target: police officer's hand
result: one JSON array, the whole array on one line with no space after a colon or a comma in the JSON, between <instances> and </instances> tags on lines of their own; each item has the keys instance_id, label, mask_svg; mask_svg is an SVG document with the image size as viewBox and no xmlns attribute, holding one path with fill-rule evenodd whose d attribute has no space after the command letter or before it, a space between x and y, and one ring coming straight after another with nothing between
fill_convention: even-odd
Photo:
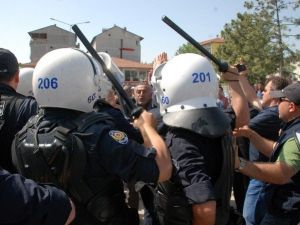
<instances>
[{"instance_id":1,"label":"police officer's hand","mask_svg":"<svg viewBox=\"0 0 300 225\"><path fill-rule=\"evenodd\" d=\"M235 128L233 131L233 135L236 136L241 136L246 137L250 139L251 137L252 132L253 134L253 130L252 130L246 125L238 128Z\"/></svg>"},{"instance_id":2,"label":"police officer's hand","mask_svg":"<svg viewBox=\"0 0 300 225\"><path fill-rule=\"evenodd\" d=\"M149 112L145 111L143 111L138 118L133 121L133 123L134 127L140 129L144 126L148 125L154 128L156 128L156 120L153 114Z\"/></svg>"},{"instance_id":3,"label":"police officer's hand","mask_svg":"<svg viewBox=\"0 0 300 225\"><path fill-rule=\"evenodd\" d=\"M240 72L239 71L240 76L244 76L247 77L248 73L248 69L245 70Z\"/></svg>"},{"instance_id":4,"label":"police officer's hand","mask_svg":"<svg viewBox=\"0 0 300 225\"><path fill-rule=\"evenodd\" d=\"M221 75L222 79L224 79L226 81L238 81L239 79L239 74L237 68L233 66L230 66L226 72L222 72Z\"/></svg>"}]
</instances>

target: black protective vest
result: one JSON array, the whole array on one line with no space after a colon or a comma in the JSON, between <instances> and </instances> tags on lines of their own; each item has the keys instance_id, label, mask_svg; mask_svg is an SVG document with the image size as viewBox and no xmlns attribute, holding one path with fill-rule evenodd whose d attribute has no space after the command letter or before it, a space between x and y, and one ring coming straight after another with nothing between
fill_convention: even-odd
<instances>
[{"instance_id":1,"label":"black protective vest","mask_svg":"<svg viewBox=\"0 0 300 225\"><path fill-rule=\"evenodd\" d=\"M0 93L0 136L1 150L0 165L5 169L11 172L15 172L15 168L13 166L11 162L11 154L10 150L13 139L18 130L17 131L18 124L17 117L17 113L23 101L18 97L24 97L16 93Z\"/></svg>"},{"instance_id":2,"label":"black protective vest","mask_svg":"<svg viewBox=\"0 0 300 225\"><path fill-rule=\"evenodd\" d=\"M292 182L283 185L269 184L266 185L266 190L268 198L268 203L270 211L271 212L277 215L281 215L293 213L300 213L300 171L291 178ZM279 138L278 143L274 150L270 159L271 162L275 162L277 159L282 149L283 144L290 138L296 137L295 133L300 131L300 117L287 124ZM300 151L299 145L298 150Z\"/></svg>"},{"instance_id":3,"label":"black protective vest","mask_svg":"<svg viewBox=\"0 0 300 225\"><path fill-rule=\"evenodd\" d=\"M156 215L160 225L192 225L192 209L185 196L181 187L180 181L172 180L172 179L165 182L159 183L156 191L155 202ZM214 185L214 189L217 203L216 225L224 225L229 222L230 212L230 200L233 180L234 162L234 152L232 144L232 140L231 135L223 135L222 141L222 145L223 163L221 169L222 172L216 181ZM173 172L176 171L176 162L173 162L174 167Z\"/></svg>"},{"instance_id":4,"label":"black protective vest","mask_svg":"<svg viewBox=\"0 0 300 225\"><path fill-rule=\"evenodd\" d=\"M98 137L105 129L113 124L113 120L108 114L91 112L90 113L81 114L77 119L52 121L45 126L42 123L44 115L38 115L32 118L24 128L17 134L12 152L14 162L17 166L19 171L27 177L40 182L48 182L53 183L61 187L71 196L75 203L76 207L76 220L71 224L92 224L127 225L126 220L128 216L128 212L121 214L128 209L125 204L122 181L118 178L106 172L97 161L95 147L98 140L90 140L91 133L87 133L86 130L95 123L100 125L94 130ZM123 224L119 222L125 220Z\"/></svg>"}]
</instances>

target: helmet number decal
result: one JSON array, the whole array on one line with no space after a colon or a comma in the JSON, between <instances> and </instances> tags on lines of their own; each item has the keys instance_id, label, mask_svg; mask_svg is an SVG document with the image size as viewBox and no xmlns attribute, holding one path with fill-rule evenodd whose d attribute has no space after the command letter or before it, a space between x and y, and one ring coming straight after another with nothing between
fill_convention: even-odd
<instances>
[{"instance_id":1,"label":"helmet number decal","mask_svg":"<svg viewBox=\"0 0 300 225\"><path fill-rule=\"evenodd\" d=\"M203 72L199 72L201 73L193 73L192 75L193 79L192 83L200 83L209 82L211 81L210 77L210 73L209 72L205 73Z\"/></svg>"},{"instance_id":2,"label":"helmet number decal","mask_svg":"<svg viewBox=\"0 0 300 225\"><path fill-rule=\"evenodd\" d=\"M162 104L169 104L169 98L166 96L162 96L161 101Z\"/></svg>"},{"instance_id":3,"label":"helmet number decal","mask_svg":"<svg viewBox=\"0 0 300 225\"><path fill-rule=\"evenodd\" d=\"M58 86L57 78L55 77L51 78L47 78L48 77L44 78L39 78L38 81L38 89L56 89Z\"/></svg>"},{"instance_id":4,"label":"helmet number decal","mask_svg":"<svg viewBox=\"0 0 300 225\"><path fill-rule=\"evenodd\" d=\"M93 93L93 94L89 96L87 100L89 104L90 103L93 102L96 98L96 93Z\"/></svg>"}]
</instances>

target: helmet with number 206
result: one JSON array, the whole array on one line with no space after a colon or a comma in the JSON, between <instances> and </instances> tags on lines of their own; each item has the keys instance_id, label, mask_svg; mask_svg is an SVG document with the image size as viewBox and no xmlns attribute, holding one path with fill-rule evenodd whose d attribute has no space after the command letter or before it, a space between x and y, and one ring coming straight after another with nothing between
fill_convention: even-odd
<instances>
[{"instance_id":1,"label":"helmet with number 206","mask_svg":"<svg viewBox=\"0 0 300 225\"><path fill-rule=\"evenodd\" d=\"M41 108L53 107L58 108L72 109L84 112L89 112L93 110L93 104L99 97L99 88L100 76L104 76L102 69L99 65L93 58L79 49L67 48L54 50L44 55L38 62L33 74L33 93L38 103Z\"/></svg>"},{"instance_id":2,"label":"helmet with number 206","mask_svg":"<svg viewBox=\"0 0 300 225\"><path fill-rule=\"evenodd\" d=\"M218 130L218 126L215 122L220 123L224 126L224 121L228 121L225 117L224 113L217 107L218 85L218 78L210 62L204 57L197 54L188 53L182 54L176 56L166 63L161 65L155 69L151 82L155 90L157 100L160 104L160 111L163 116L164 123L170 126L185 128L194 131L203 135L212 136L219 135Z\"/></svg>"}]
</instances>

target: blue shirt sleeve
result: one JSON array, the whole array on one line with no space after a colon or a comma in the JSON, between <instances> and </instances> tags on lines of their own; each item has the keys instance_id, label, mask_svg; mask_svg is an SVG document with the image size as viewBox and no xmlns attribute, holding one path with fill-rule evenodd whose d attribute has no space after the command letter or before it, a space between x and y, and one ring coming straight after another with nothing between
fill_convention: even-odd
<instances>
[{"instance_id":1,"label":"blue shirt sleeve","mask_svg":"<svg viewBox=\"0 0 300 225\"><path fill-rule=\"evenodd\" d=\"M38 185L31 180L25 178L18 174L11 174L1 168L0 169L0 224L7 224L40 225L38 224L50 225L57 224L55 225L65 224L70 213L71 209L70 200L64 192L52 186L45 185L43 186Z\"/></svg>"},{"instance_id":2,"label":"blue shirt sleeve","mask_svg":"<svg viewBox=\"0 0 300 225\"><path fill-rule=\"evenodd\" d=\"M281 126L282 121L279 119L277 106L275 107L271 107L263 110L253 118L251 119L249 123L249 127L265 138L270 139L275 141L278 137L278 133Z\"/></svg>"},{"instance_id":3,"label":"blue shirt sleeve","mask_svg":"<svg viewBox=\"0 0 300 225\"><path fill-rule=\"evenodd\" d=\"M21 100L23 101L19 109L17 121L18 121L18 126L17 130L21 130L23 127L28 121L30 117L37 114L38 110L38 105L35 99L31 97L27 97Z\"/></svg>"},{"instance_id":4,"label":"blue shirt sleeve","mask_svg":"<svg viewBox=\"0 0 300 225\"><path fill-rule=\"evenodd\" d=\"M207 163L209 163L208 159L205 155L201 150L201 146L196 145L190 140L186 137L188 134L183 135L179 132L175 132L175 135L168 133L166 138L166 142L171 152L172 158L174 160L178 163L178 166L176 174L173 179L177 180L178 179L188 200L189 204L196 204L203 203L209 200L215 200L214 190L211 177L208 173L208 167ZM213 146L209 146L203 145L207 148L211 150L211 154L215 154ZM215 162L215 165L218 165L218 162ZM193 137L196 138L197 136Z\"/></svg>"},{"instance_id":5,"label":"blue shirt sleeve","mask_svg":"<svg viewBox=\"0 0 300 225\"><path fill-rule=\"evenodd\" d=\"M279 130L281 126L282 122L279 118L278 115L278 108L279 107L276 106L272 107L266 108L259 112L256 116L251 119L249 123L249 127L265 138L276 141L278 138L279 134ZM268 161L268 157L262 154L250 143L249 148L249 159L252 161Z\"/></svg>"},{"instance_id":6,"label":"blue shirt sleeve","mask_svg":"<svg viewBox=\"0 0 300 225\"><path fill-rule=\"evenodd\" d=\"M97 148L100 162L103 167L108 171L122 178L124 181L129 182L143 181L147 183L154 183L158 181L159 171L155 158L156 154L156 150L153 148L146 148L142 145L128 138L126 133L118 130L110 129L106 129L102 134L98 141Z\"/></svg>"}]
</instances>

